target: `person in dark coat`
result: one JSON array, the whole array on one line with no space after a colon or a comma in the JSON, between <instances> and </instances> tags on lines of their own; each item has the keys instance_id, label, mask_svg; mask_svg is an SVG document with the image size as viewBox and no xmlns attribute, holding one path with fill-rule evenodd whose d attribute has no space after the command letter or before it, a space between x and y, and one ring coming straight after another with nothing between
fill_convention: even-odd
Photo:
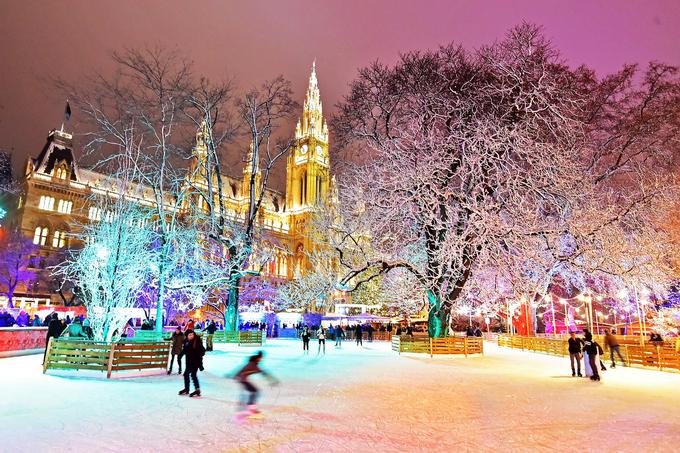
<instances>
[{"instance_id":1,"label":"person in dark coat","mask_svg":"<svg viewBox=\"0 0 680 453\"><path fill-rule=\"evenodd\" d=\"M301 338L303 342L303 352L307 354L309 353L309 344L311 336L311 333L307 325L302 330L301 334Z\"/></svg>"},{"instance_id":2,"label":"person in dark coat","mask_svg":"<svg viewBox=\"0 0 680 453\"><path fill-rule=\"evenodd\" d=\"M243 407L246 403L248 409L251 414L255 414L259 413L255 405L259 391L249 380L249 377L255 374L261 374L267 378L273 386L274 385L279 382L268 373L260 368L259 365L263 357L263 351L258 351L257 353L249 358L248 363L233 377L238 380L248 394L247 402L242 400L241 404Z\"/></svg>"},{"instance_id":3,"label":"person in dark coat","mask_svg":"<svg viewBox=\"0 0 680 453\"><path fill-rule=\"evenodd\" d=\"M467 326L466 331L466 335L467 337L471 337L474 336L474 331L472 327L473 326Z\"/></svg>"},{"instance_id":4,"label":"person in dark coat","mask_svg":"<svg viewBox=\"0 0 680 453\"><path fill-rule=\"evenodd\" d=\"M335 346L340 348L342 344L342 340L345 335L344 331L341 326L340 324L337 324L334 331L335 335Z\"/></svg>"},{"instance_id":5,"label":"person in dark coat","mask_svg":"<svg viewBox=\"0 0 680 453\"><path fill-rule=\"evenodd\" d=\"M362 328L360 324L356 324L354 331L355 329L356 342L357 346L362 346Z\"/></svg>"},{"instance_id":6,"label":"person in dark coat","mask_svg":"<svg viewBox=\"0 0 680 453\"><path fill-rule=\"evenodd\" d=\"M366 327L368 340L370 342L374 341L373 340L373 334L374 330L375 330L371 324L368 324L367 329Z\"/></svg>"},{"instance_id":7,"label":"person in dark coat","mask_svg":"<svg viewBox=\"0 0 680 453\"><path fill-rule=\"evenodd\" d=\"M413 328L409 323L406 328L406 335L412 337L413 337Z\"/></svg>"},{"instance_id":8,"label":"person in dark coat","mask_svg":"<svg viewBox=\"0 0 680 453\"><path fill-rule=\"evenodd\" d=\"M579 377L582 377L580 360L581 362L581 357L583 342L581 339L576 337L575 332L572 331L568 340L568 350L570 355L570 359L572 372L572 376L576 376L576 370L574 364L575 361L576 363Z\"/></svg>"},{"instance_id":9,"label":"person in dark coat","mask_svg":"<svg viewBox=\"0 0 680 453\"><path fill-rule=\"evenodd\" d=\"M184 388L178 394L183 395L189 394L190 397L200 397L201 394L199 381L197 377L197 373L199 369L203 370L203 357L205 353L205 349L199 336L195 334L191 328L185 332L186 338L183 349L183 356L185 357ZM195 391L190 393L190 376L193 381Z\"/></svg>"},{"instance_id":10,"label":"person in dark coat","mask_svg":"<svg viewBox=\"0 0 680 453\"><path fill-rule=\"evenodd\" d=\"M212 351L213 349L213 338L214 334L217 329L216 325L214 321L211 321L207 327L206 329L207 333L206 347L206 351Z\"/></svg>"},{"instance_id":11,"label":"person in dark coat","mask_svg":"<svg viewBox=\"0 0 680 453\"><path fill-rule=\"evenodd\" d=\"M592 338L592 334L590 332L586 332L585 336L584 347L583 349L588 355L589 366L592 371L592 376L590 376L590 380L599 381L600 379L596 360L604 353L600 345ZM603 367L603 370L607 369Z\"/></svg>"},{"instance_id":12,"label":"person in dark coat","mask_svg":"<svg viewBox=\"0 0 680 453\"><path fill-rule=\"evenodd\" d=\"M51 319L49 320L47 333L46 340L46 347L43 359L43 364L45 359L47 351L47 348L49 344L50 338L58 338L64 330L64 327L58 317L58 315L55 311L51 316Z\"/></svg>"},{"instance_id":13,"label":"person in dark coat","mask_svg":"<svg viewBox=\"0 0 680 453\"><path fill-rule=\"evenodd\" d=\"M177 374L182 374L182 361L181 363L183 347L184 349L185 336L178 325L175 330L171 336L172 347L171 352L171 360L168 372L166 373L171 375L175 357L177 357L177 362L179 370Z\"/></svg>"}]
</instances>

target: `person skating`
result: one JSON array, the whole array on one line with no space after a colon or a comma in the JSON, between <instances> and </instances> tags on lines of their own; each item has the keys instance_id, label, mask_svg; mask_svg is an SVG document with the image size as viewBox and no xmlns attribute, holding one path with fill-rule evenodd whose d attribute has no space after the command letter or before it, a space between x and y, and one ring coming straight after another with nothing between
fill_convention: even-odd
<instances>
[{"instance_id":1,"label":"person skating","mask_svg":"<svg viewBox=\"0 0 680 453\"><path fill-rule=\"evenodd\" d=\"M335 335L335 339L336 343L335 344L336 347L341 347L342 345L342 340L345 334L340 324L336 324L334 331Z\"/></svg>"},{"instance_id":2,"label":"person skating","mask_svg":"<svg viewBox=\"0 0 680 453\"><path fill-rule=\"evenodd\" d=\"M255 374L261 374L267 378L273 386L279 382L272 375L261 369L259 365L263 357L263 351L258 351L257 353L249 358L248 362L234 377L243 387L248 394L247 401L240 400L241 409L246 409L246 403L249 414L256 414L260 412L256 407L256 403L259 392L259 389L249 381L249 377Z\"/></svg>"},{"instance_id":3,"label":"person skating","mask_svg":"<svg viewBox=\"0 0 680 453\"><path fill-rule=\"evenodd\" d=\"M362 328L360 324L358 324L355 326L355 330L356 342L357 346L362 346Z\"/></svg>"},{"instance_id":4,"label":"person skating","mask_svg":"<svg viewBox=\"0 0 680 453\"><path fill-rule=\"evenodd\" d=\"M185 336L182 332L180 327L178 325L175 330L171 336L172 347L171 354L171 360L169 368L166 374L171 374L172 372L174 361L177 356L178 374L182 374L182 353L184 345L185 340Z\"/></svg>"},{"instance_id":5,"label":"person skating","mask_svg":"<svg viewBox=\"0 0 680 453\"><path fill-rule=\"evenodd\" d=\"M203 368L202 360L205 353L205 349L199 336L195 334L191 328L186 331L186 339L183 350L183 356L185 357L184 388L179 393L179 395L184 395L188 394L192 397L201 395L199 380L198 381L197 374L198 370ZM190 376L193 381L195 391L190 393Z\"/></svg>"},{"instance_id":6,"label":"person skating","mask_svg":"<svg viewBox=\"0 0 680 453\"><path fill-rule=\"evenodd\" d=\"M612 330L606 331L605 340L606 344L610 351L611 363L611 367L614 368L616 367L614 353L616 352L623 365L625 365L625 362L620 352L620 347L617 339Z\"/></svg>"},{"instance_id":7,"label":"person skating","mask_svg":"<svg viewBox=\"0 0 680 453\"><path fill-rule=\"evenodd\" d=\"M301 338L303 342L303 352L306 354L310 353L309 352L309 344L311 336L311 333L308 326L305 325L301 333Z\"/></svg>"},{"instance_id":8,"label":"person skating","mask_svg":"<svg viewBox=\"0 0 680 453\"><path fill-rule=\"evenodd\" d=\"M570 360L572 372L572 376L576 376L576 372L578 372L578 376L582 378L581 367L580 362L581 358L583 341L579 338L576 337L575 332L572 331L568 340L568 349L570 356ZM576 370L574 365L575 361L577 366Z\"/></svg>"},{"instance_id":9,"label":"person skating","mask_svg":"<svg viewBox=\"0 0 680 453\"><path fill-rule=\"evenodd\" d=\"M325 329L322 325L317 331L318 347L317 356L321 353L322 347L323 345L323 353L325 356L325 347L326 333Z\"/></svg>"},{"instance_id":10,"label":"person skating","mask_svg":"<svg viewBox=\"0 0 680 453\"><path fill-rule=\"evenodd\" d=\"M600 377L598 371L598 362L601 364L599 357L603 352L601 346L595 341L594 341L590 332L586 331L583 351L584 349L584 357L587 357L587 362L584 360L586 367L586 375L590 377L590 380L599 381Z\"/></svg>"},{"instance_id":11,"label":"person skating","mask_svg":"<svg viewBox=\"0 0 680 453\"><path fill-rule=\"evenodd\" d=\"M373 334L374 330L375 330L371 324L368 324L367 329L366 327L368 340L370 342L373 342Z\"/></svg>"}]
</instances>

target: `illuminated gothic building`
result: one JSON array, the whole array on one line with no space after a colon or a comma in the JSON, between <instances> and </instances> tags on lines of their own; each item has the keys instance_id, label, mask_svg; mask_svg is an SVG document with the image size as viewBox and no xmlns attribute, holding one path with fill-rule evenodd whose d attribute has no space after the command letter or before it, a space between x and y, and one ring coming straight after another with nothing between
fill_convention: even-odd
<instances>
[{"instance_id":1,"label":"illuminated gothic building","mask_svg":"<svg viewBox=\"0 0 680 453\"><path fill-rule=\"evenodd\" d=\"M18 288L15 294L15 305L62 304L62 298L57 293L57 284L50 279L45 267L59 260L65 250L83 245L78 237L80 226L89 222L105 221L108 214L94 201L99 197L116 196L116 183L107 175L78 167L73 150L73 136L62 129L49 132L44 148L36 158L29 159L23 181L23 191L18 205L17 217L21 230L36 246L28 265L41 275L34 284ZM281 245L280 251L268 264L264 271L264 277L279 282L293 278L297 270L304 273L307 268L305 253L312 245L307 229L313 210L325 203L331 193L329 169L329 133L323 114L315 67L313 66L302 114L295 130L295 143L288 157L285 193L271 189L266 189L258 219L266 234L274 238ZM248 196L253 154L249 152L242 178L223 176L223 187L227 188L222 203L236 218L248 210ZM189 173L200 179L200 171L194 171L206 156L206 146L203 140L204 132L199 128L193 153L194 158ZM151 191L142 189L125 196L147 205L154 202ZM196 196L197 209L206 209L204 198ZM206 182L195 178L191 183L199 185ZM257 171L256 179L262 175Z\"/></svg>"}]
</instances>

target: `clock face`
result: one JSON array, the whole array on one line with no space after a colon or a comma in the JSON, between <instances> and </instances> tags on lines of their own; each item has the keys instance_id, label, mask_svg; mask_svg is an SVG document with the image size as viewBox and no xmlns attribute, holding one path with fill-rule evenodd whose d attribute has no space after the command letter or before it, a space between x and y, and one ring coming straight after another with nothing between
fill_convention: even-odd
<instances>
[{"instance_id":1,"label":"clock face","mask_svg":"<svg viewBox=\"0 0 680 453\"><path fill-rule=\"evenodd\" d=\"M323 154L322 153L322 147L318 145L317 145L316 149L316 153L319 155Z\"/></svg>"},{"instance_id":2,"label":"clock face","mask_svg":"<svg viewBox=\"0 0 680 453\"><path fill-rule=\"evenodd\" d=\"M306 154L308 149L308 147L306 144L301 147L301 152L302 154Z\"/></svg>"}]
</instances>

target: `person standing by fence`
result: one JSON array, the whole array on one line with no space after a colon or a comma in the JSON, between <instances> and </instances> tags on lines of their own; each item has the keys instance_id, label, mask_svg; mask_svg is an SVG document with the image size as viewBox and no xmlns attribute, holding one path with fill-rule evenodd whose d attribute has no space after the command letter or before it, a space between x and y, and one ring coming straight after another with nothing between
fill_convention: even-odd
<instances>
[{"instance_id":1,"label":"person standing by fence","mask_svg":"<svg viewBox=\"0 0 680 453\"><path fill-rule=\"evenodd\" d=\"M172 346L171 355L171 360L168 372L167 373L168 375L172 373L173 366L176 356L179 370L177 374L182 374L182 363L181 363L183 347L184 345L185 337L180 327L177 326L171 337Z\"/></svg>"},{"instance_id":2,"label":"person standing by fence","mask_svg":"<svg viewBox=\"0 0 680 453\"><path fill-rule=\"evenodd\" d=\"M362 328L360 324L357 324L355 328L355 330L356 342L357 346L362 346Z\"/></svg>"},{"instance_id":3,"label":"person standing by fence","mask_svg":"<svg viewBox=\"0 0 680 453\"><path fill-rule=\"evenodd\" d=\"M217 328L214 321L211 321L207 328L206 329L207 334L206 347L206 351L213 351L213 340L214 334L217 329Z\"/></svg>"},{"instance_id":4,"label":"person standing by fence","mask_svg":"<svg viewBox=\"0 0 680 453\"><path fill-rule=\"evenodd\" d=\"M576 362L579 377L582 377L580 361L581 361L582 347L583 343L581 339L576 337L575 332L572 331L568 340L568 349L570 356L570 360L572 372L572 376L576 376L576 370L574 364Z\"/></svg>"},{"instance_id":5,"label":"person standing by fence","mask_svg":"<svg viewBox=\"0 0 680 453\"><path fill-rule=\"evenodd\" d=\"M611 361L611 367L614 368L616 367L614 353L616 352L623 365L625 366L625 361L622 356L620 352L620 347L618 341L616 337L613 333L613 330L608 330L605 336L605 340L606 344L610 351Z\"/></svg>"}]
</instances>

